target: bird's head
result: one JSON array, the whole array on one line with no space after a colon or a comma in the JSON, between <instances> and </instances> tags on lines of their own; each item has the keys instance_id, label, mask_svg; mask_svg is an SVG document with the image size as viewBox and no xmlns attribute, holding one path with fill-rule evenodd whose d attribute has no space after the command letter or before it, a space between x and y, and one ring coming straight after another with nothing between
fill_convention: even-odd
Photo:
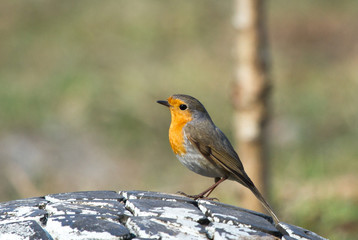
<instances>
[{"instance_id":1,"label":"bird's head","mask_svg":"<svg viewBox=\"0 0 358 240\"><path fill-rule=\"evenodd\" d=\"M165 101L164 99L156 102L165 106L169 107L171 113L172 121L187 122L188 122L196 118L203 116L208 116L208 114L206 110L202 104L196 99L195 98L188 95L180 94L176 94L171 96Z\"/></svg>"}]
</instances>

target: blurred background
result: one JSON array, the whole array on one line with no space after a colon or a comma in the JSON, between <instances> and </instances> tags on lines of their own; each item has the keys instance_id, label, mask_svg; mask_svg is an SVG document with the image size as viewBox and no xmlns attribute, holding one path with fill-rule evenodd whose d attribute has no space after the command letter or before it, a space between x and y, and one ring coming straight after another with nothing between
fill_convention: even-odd
<instances>
[{"instance_id":1,"label":"blurred background","mask_svg":"<svg viewBox=\"0 0 358 240\"><path fill-rule=\"evenodd\" d=\"M144 190L174 193L179 190L189 193L197 193L212 184L212 180L196 175L182 166L171 151L168 140L169 111L154 102L176 93L191 94L202 101L218 126L233 140L231 90L234 78L233 69L234 64L233 49L235 34L232 23L234 1L201 0L197 1L82 1L29 0L25 1L0 1L0 201L37 196L52 193L88 190ZM273 83L272 100L273 112L270 124L271 188L270 201L283 221L306 228L333 239L358 239L358 144L358 75L357 71L358 55L358 2L353 0L331 1L295 1L273 0L266 4L268 33L272 58L271 71ZM227 182L217 189L214 195L223 202L240 206L240 185Z\"/></svg>"}]
</instances>

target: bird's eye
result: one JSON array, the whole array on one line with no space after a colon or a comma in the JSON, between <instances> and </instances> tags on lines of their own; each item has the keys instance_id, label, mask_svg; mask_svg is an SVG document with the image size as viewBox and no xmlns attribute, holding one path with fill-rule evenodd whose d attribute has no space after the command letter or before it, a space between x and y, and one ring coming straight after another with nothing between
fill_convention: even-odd
<instances>
[{"instance_id":1,"label":"bird's eye","mask_svg":"<svg viewBox=\"0 0 358 240\"><path fill-rule=\"evenodd\" d=\"M187 105L183 104L182 104L178 107L182 110L186 110L187 109Z\"/></svg>"}]
</instances>

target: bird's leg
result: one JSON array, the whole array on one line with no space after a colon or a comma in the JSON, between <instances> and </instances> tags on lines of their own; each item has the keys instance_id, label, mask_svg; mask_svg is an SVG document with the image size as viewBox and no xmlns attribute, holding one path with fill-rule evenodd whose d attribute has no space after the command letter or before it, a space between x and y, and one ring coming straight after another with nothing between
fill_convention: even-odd
<instances>
[{"instance_id":1,"label":"bird's leg","mask_svg":"<svg viewBox=\"0 0 358 240\"><path fill-rule=\"evenodd\" d=\"M199 199L214 200L219 200L216 198L210 198L208 197L217 186L221 183L227 179L227 177L223 177L221 178L217 177L216 179L215 177L215 182L214 184L204 191L196 195L189 195L183 192L176 192L187 197L192 198L195 200Z\"/></svg>"},{"instance_id":2,"label":"bird's leg","mask_svg":"<svg viewBox=\"0 0 358 240\"><path fill-rule=\"evenodd\" d=\"M205 197L205 198L209 198L208 197L219 184L227 179L228 178L223 177L223 178L216 177L218 178L215 178L215 183L210 187L208 192Z\"/></svg>"}]
</instances>

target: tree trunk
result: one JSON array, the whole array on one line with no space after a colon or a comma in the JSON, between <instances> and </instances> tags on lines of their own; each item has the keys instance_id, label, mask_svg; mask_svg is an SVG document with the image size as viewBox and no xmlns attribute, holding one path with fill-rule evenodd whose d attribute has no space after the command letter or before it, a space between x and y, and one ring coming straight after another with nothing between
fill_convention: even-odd
<instances>
[{"instance_id":1,"label":"tree trunk","mask_svg":"<svg viewBox=\"0 0 358 240\"><path fill-rule=\"evenodd\" d=\"M267 192L267 168L268 154L266 146L266 127L269 113L268 102L270 83L268 67L269 53L268 55L267 38L264 23L265 23L264 0L236 0L234 22L234 26L237 32L235 55L237 59L235 85L233 91L233 99L235 110L234 117L235 131L239 156L243 163L246 171L257 187L265 197ZM243 203L245 207L259 211L263 210L262 206L250 191L245 189L243 196Z\"/></svg>"}]
</instances>

